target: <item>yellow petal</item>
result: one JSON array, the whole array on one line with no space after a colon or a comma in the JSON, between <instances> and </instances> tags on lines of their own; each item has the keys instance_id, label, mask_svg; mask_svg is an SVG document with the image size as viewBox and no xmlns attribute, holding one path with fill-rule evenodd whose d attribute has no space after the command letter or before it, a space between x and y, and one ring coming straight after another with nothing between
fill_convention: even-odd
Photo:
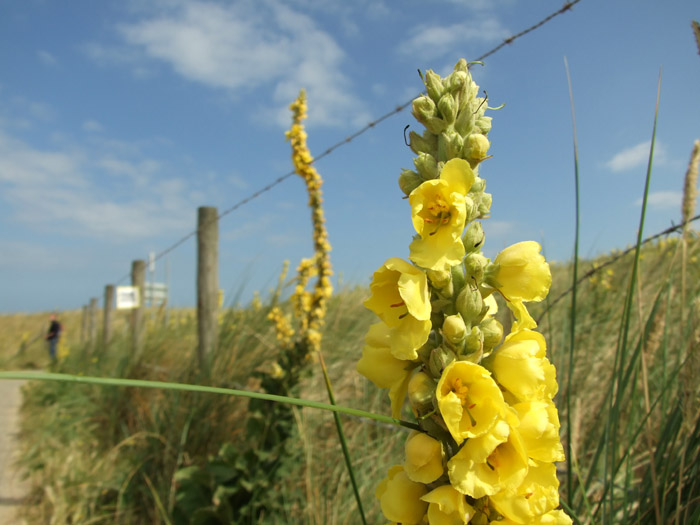
<instances>
[{"instance_id":1,"label":"yellow petal","mask_svg":"<svg viewBox=\"0 0 700 525\"><path fill-rule=\"evenodd\" d=\"M428 521L430 525L464 525L470 522L476 512L474 508L467 503L464 496L448 484L438 487L422 497L421 499L429 503L428 512Z\"/></svg>"},{"instance_id":2,"label":"yellow petal","mask_svg":"<svg viewBox=\"0 0 700 525\"><path fill-rule=\"evenodd\" d=\"M541 248L536 241L524 241L513 245L503 250L493 262L498 268L495 277L499 284L498 288L504 296L510 300L519 299L526 301L541 301L547 294L551 285L551 272L543 256L539 253Z\"/></svg>"}]
</instances>

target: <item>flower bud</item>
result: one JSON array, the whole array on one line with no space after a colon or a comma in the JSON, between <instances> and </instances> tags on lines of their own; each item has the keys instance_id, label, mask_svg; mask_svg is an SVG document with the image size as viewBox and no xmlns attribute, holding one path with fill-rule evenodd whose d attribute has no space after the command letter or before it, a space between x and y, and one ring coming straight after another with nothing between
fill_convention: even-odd
<instances>
[{"instance_id":1,"label":"flower bud","mask_svg":"<svg viewBox=\"0 0 700 525\"><path fill-rule=\"evenodd\" d=\"M492 195L488 193L481 193L477 203L478 213L477 217L488 217L490 213L490 209L492 202Z\"/></svg>"},{"instance_id":2,"label":"flower bud","mask_svg":"<svg viewBox=\"0 0 700 525\"><path fill-rule=\"evenodd\" d=\"M466 276L471 279L472 283L475 280L478 284L482 282L484 274L484 270L489 261L488 259L479 252L475 252L467 255L464 260L465 270Z\"/></svg>"},{"instance_id":3,"label":"flower bud","mask_svg":"<svg viewBox=\"0 0 700 525\"><path fill-rule=\"evenodd\" d=\"M465 343L463 351L463 358L466 357L466 359L476 363L480 360L482 354L483 344L483 335L478 326L474 326L465 338Z\"/></svg>"},{"instance_id":4,"label":"flower bud","mask_svg":"<svg viewBox=\"0 0 700 525\"><path fill-rule=\"evenodd\" d=\"M468 223L481 216L479 206L478 204L481 199L483 194L471 194L465 197L465 206L466 210L465 221Z\"/></svg>"},{"instance_id":5,"label":"flower bud","mask_svg":"<svg viewBox=\"0 0 700 525\"><path fill-rule=\"evenodd\" d=\"M477 175L474 182L471 187L470 189L470 193L472 194L481 193L485 190L486 185L486 181Z\"/></svg>"},{"instance_id":6,"label":"flower bud","mask_svg":"<svg viewBox=\"0 0 700 525\"><path fill-rule=\"evenodd\" d=\"M454 93L462 90L468 82L469 78L469 74L465 71L456 70L445 79L445 83L448 89L452 93Z\"/></svg>"},{"instance_id":7,"label":"flower bud","mask_svg":"<svg viewBox=\"0 0 700 525\"><path fill-rule=\"evenodd\" d=\"M422 136L412 130L409 134L409 141L412 151L417 154L424 153L433 153L437 148L437 137L428 131L425 130Z\"/></svg>"},{"instance_id":8,"label":"flower bud","mask_svg":"<svg viewBox=\"0 0 700 525\"><path fill-rule=\"evenodd\" d=\"M480 222L472 221L469 224L462 238L463 245L467 254L480 250L484 240L484 235L483 228Z\"/></svg>"},{"instance_id":9,"label":"flower bud","mask_svg":"<svg viewBox=\"0 0 700 525\"><path fill-rule=\"evenodd\" d=\"M423 182L423 178L417 173L411 170L403 169L401 174L399 177L398 182L401 189L404 194L408 195Z\"/></svg>"},{"instance_id":10,"label":"flower bud","mask_svg":"<svg viewBox=\"0 0 700 525\"><path fill-rule=\"evenodd\" d=\"M431 353L428 367L430 372L433 377L438 378L442 375L443 370L456 359L456 354L443 346L439 346L432 351Z\"/></svg>"},{"instance_id":11,"label":"flower bud","mask_svg":"<svg viewBox=\"0 0 700 525\"><path fill-rule=\"evenodd\" d=\"M432 134L438 135L444 131L448 127L448 123L441 119L436 117L430 117L421 122Z\"/></svg>"},{"instance_id":12,"label":"flower bud","mask_svg":"<svg viewBox=\"0 0 700 525\"><path fill-rule=\"evenodd\" d=\"M432 411L434 407L433 402L437 381L432 378L425 372L418 372L410 378L407 390L409 402L415 414L420 416Z\"/></svg>"},{"instance_id":13,"label":"flower bud","mask_svg":"<svg viewBox=\"0 0 700 525\"><path fill-rule=\"evenodd\" d=\"M479 317L483 308L483 299L478 289L470 287L472 285L466 285L457 297L456 306L457 310L461 315L465 322L471 323L473 319Z\"/></svg>"},{"instance_id":14,"label":"flower bud","mask_svg":"<svg viewBox=\"0 0 700 525\"><path fill-rule=\"evenodd\" d=\"M444 473L443 458L443 452L441 442L423 432L413 431L409 436L405 444L405 459L404 468L407 475L412 481L426 484L434 482Z\"/></svg>"},{"instance_id":15,"label":"flower bud","mask_svg":"<svg viewBox=\"0 0 700 525\"><path fill-rule=\"evenodd\" d=\"M489 140L483 134L477 133L471 133L464 142L463 153L465 158L470 161L470 165L474 161L481 161L486 157L490 144Z\"/></svg>"},{"instance_id":16,"label":"flower bud","mask_svg":"<svg viewBox=\"0 0 700 525\"><path fill-rule=\"evenodd\" d=\"M457 113L457 108L454 97L450 93L446 93L439 99L438 106L439 111L443 118L448 124L452 124L455 120Z\"/></svg>"},{"instance_id":17,"label":"flower bud","mask_svg":"<svg viewBox=\"0 0 700 525\"><path fill-rule=\"evenodd\" d=\"M427 341L417 350L418 358L427 365L429 361L432 350L438 346L440 342L438 336L435 332L431 332L428 337Z\"/></svg>"},{"instance_id":18,"label":"flower bud","mask_svg":"<svg viewBox=\"0 0 700 525\"><path fill-rule=\"evenodd\" d=\"M413 100L412 106L413 114L419 122L424 123L428 119L436 116L437 112L435 103L428 97L424 96L421 96Z\"/></svg>"},{"instance_id":19,"label":"flower bud","mask_svg":"<svg viewBox=\"0 0 700 525\"><path fill-rule=\"evenodd\" d=\"M464 145L464 139L457 133L453 131L448 131L442 135L445 139L445 150L447 158L448 159L456 158L457 157L461 158Z\"/></svg>"},{"instance_id":20,"label":"flower bud","mask_svg":"<svg viewBox=\"0 0 700 525\"><path fill-rule=\"evenodd\" d=\"M480 129L482 134L486 135L491 130L492 124L492 117L487 117L483 116L475 120L475 125Z\"/></svg>"},{"instance_id":21,"label":"flower bud","mask_svg":"<svg viewBox=\"0 0 700 525\"><path fill-rule=\"evenodd\" d=\"M493 317L488 317L483 320L479 326L483 335L483 347L485 353L490 351L498 345L499 345L503 337L503 328L500 322Z\"/></svg>"},{"instance_id":22,"label":"flower bud","mask_svg":"<svg viewBox=\"0 0 700 525\"><path fill-rule=\"evenodd\" d=\"M472 132L475 125L476 120L470 107L466 106L464 109L460 110L456 118L454 125L455 130L463 137L467 136L468 134Z\"/></svg>"},{"instance_id":23,"label":"flower bud","mask_svg":"<svg viewBox=\"0 0 700 525\"><path fill-rule=\"evenodd\" d=\"M425 75L425 83L427 92L431 99L436 102L440 100L443 95L445 91L441 77L432 70L428 70Z\"/></svg>"},{"instance_id":24,"label":"flower bud","mask_svg":"<svg viewBox=\"0 0 700 525\"><path fill-rule=\"evenodd\" d=\"M452 266L450 270L455 291L460 291L464 287L465 281L465 277L462 265L458 264L459 265Z\"/></svg>"},{"instance_id":25,"label":"flower bud","mask_svg":"<svg viewBox=\"0 0 700 525\"><path fill-rule=\"evenodd\" d=\"M424 180L436 179L439 175L437 161L430 153L421 153L416 157L414 159L414 164L418 172Z\"/></svg>"},{"instance_id":26,"label":"flower bud","mask_svg":"<svg viewBox=\"0 0 700 525\"><path fill-rule=\"evenodd\" d=\"M454 345L457 345L462 342L467 335L467 328L464 321L460 315L457 314L448 316L445 319L442 326L442 333L444 338L450 343Z\"/></svg>"}]
</instances>

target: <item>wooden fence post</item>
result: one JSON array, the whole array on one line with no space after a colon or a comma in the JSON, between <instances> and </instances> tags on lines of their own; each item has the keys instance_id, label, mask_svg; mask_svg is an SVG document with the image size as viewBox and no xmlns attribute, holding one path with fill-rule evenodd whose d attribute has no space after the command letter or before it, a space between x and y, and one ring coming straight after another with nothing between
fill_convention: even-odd
<instances>
[{"instance_id":1,"label":"wooden fence post","mask_svg":"<svg viewBox=\"0 0 700 525\"><path fill-rule=\"evenodd\" d=\"M139 298L139 304L137 308L132 309L131 322L132 320L132 350L135 355L140 355L142 350L144 334L143 335L144 321L145 287L145 282L146 260L135 260L132 262L131 281L131 285L138 288Z\"/></svg>"},{"instance_id":2,"label":"wooden fence post","mask_svg":"<svg viewBox=\"0 0 700 525\"><path fill-rule=\"evenodd\" d=\"M199 344L198 349L198 358L201 369L207 368L208 357L212 350L218 346L218 292L219 288L218 277L218 212L216 207L199 207L198 212L197 243L197 307Z\"/></svg>"},{"instance_id":3,"label":"wooden fence post","mask_svg":"<svg viewBox=\"0 0 700 525\"><path fill-rule=\"evenodd\" d=\"M91 298L89 305L88 328L88 341L90 346L94 349L97 339L97 328L98 306L98 298Z\"/></svg>"},{"instance_id":4,"label":"wooden fence post","mask_svg":"<svg viewBox=\"0 0 700 525\"><path fill-rule=\"evenodd\" d=\"M88 306L83 304L82 311L81 326L80 341L81 345L88 343Z\"/></svg>"},{"instance_id":5,"label":"wooden fence post","mask_svg":"<svg viewBox=\"0 0 700 525\"><path fill-rule=\"evenodd\" d=\"M115 286L110 284L105 286L104 296L103 319L103 347L106 349L112 337L112 329L114 305Z\"/></svg>"}]
</instances>

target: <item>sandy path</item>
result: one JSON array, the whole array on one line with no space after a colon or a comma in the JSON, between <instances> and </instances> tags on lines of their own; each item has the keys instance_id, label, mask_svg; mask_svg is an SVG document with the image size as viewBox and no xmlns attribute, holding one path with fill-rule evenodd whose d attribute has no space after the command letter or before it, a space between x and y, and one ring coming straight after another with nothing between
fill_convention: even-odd
<instances>
[{"instance_id":1,"label":"sandy path","mask_svg":"<svg viewBox=\"0 0 700 525\"><path fill-rule=\"evenodd\" d=\"M27 490L28 484L21 480L21 476L13 466L14 461L17 456L17 434L19 430L19 411L22 399L20 387L26 382L21 380L0 380L0 524L7 525L20 524L24 522L14 517L21 504Z\"/></svg>"}]
</instances>

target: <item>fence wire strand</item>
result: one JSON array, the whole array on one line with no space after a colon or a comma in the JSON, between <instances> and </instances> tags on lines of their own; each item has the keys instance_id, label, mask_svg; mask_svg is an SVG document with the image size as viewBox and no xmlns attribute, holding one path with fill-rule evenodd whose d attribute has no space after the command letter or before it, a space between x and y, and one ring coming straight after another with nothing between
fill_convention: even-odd
<instances>
[{"instance_id":1,"label":"fence wire strand","mask_svg":"<svg viewBox=\"0 0 700 525\"><path fill-rule=\"evenodd\" d=\"M401 112L412 104L415 97L397 106L392 110L384 114L348 136L327 148L312 161L312 164L328 156L337 149L344 145L348 144L385 120ZM578 4L582 0L571 0L564 3L562 7L528 28L505 39L500 44L473 60L481 61L497 52L507 45L511 44L516 40L529 33L538 29L556 17L571 10L574 5ZM295 174L293 170L279 177L253 193L218 214L216 220L220 219L269 191ZM166 248L156 254L153 261L157 261L183 244L197 234L197 229L190 232ZM120 284L131 276L129 272L115 284Z\"/></svg>"}]
</instances>

